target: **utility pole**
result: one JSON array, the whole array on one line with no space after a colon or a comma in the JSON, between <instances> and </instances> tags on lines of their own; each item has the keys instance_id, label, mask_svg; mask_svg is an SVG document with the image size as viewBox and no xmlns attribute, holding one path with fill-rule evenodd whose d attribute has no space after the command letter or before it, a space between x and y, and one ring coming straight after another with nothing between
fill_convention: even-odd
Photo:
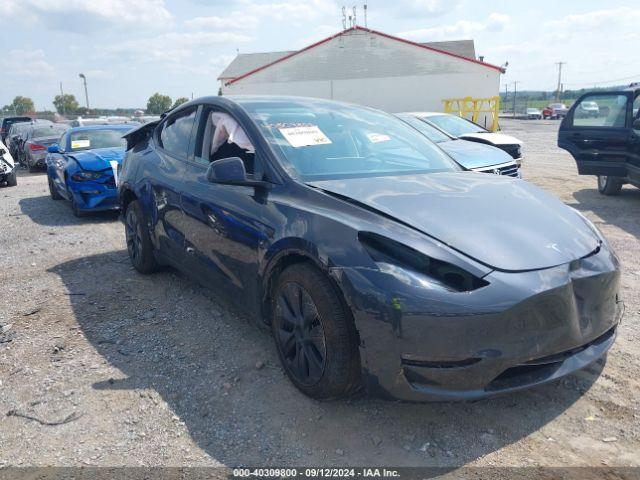
<instances>
[{"instance_id":1,"label":"utility pole","mask_svg":"<svg viewBox=\"0 0 640 480\"><path fill-rule=\"evenodd\" d=\"M519 81L516 81L512 82L514 87L513 100L513 115L515 118L516 114L516 104L517 88L517 84L521 82Z\"/></svg>"},{"instance_id":2,"label":"utility pole","mask_svg":"<svg viewBox=\"0 0 640 480\"><path fill-rule=\"evenodd\" d=\"M559 102L560 98L560 94L561 88L562 87L561 82L562 66L566 64L566 62L560 61L561 62L557 62L554 64L558 65L558 81L556 93L556 102Z\"/></svg>"},{"instance_id":3,"label":"utility pole","mask_svg":"<svg viewBox=\"0 0 640 480\"><path fill-rule=\"evenodd\" d=\"M505 88L505 92L504 103L505 108L507 104L508 94L508 85L506 82L504 86Z\"/></svg>"},{"instance_id":4,"label":"utility pole","mask_svg":"<svg viewBox=\"0 0 640 480\"><path fill-rule=\"evenodd\" d=\"M81 74L80 72L79 77L83 79L84 85L85 95L87 110L89 110L90 109L89 102L87 84L86 77L82 72Z\"/></svg>"},{"instance_id":5,"label":"utility pole","mask_svg":"<svg viewBox=\"0 0 640 480\"><path fill-rule=\"evenodd\" d=\"M64 94L63 89L63 85L61 81L60 83L60 92L61 96L62 112L62 116L64 117L66 116L65 107Z\"/></svg>"}]
</instances>

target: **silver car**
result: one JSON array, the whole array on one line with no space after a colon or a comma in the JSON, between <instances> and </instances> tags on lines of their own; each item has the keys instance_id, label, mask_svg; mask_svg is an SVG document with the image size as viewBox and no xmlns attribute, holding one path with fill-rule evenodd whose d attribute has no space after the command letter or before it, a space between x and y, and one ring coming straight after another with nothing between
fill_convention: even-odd
<instances>
[{"instance_id":1,"label":"silver car","mask_svg":"<svg viewBox=\"0 0 640 480\"><path fill-rule=\"evenodd\" d=\"M49 145L56 143L60 137L69 127L65 124L34 124L27 130L21 152L23 162L31 173L39 168L44 168L46 164L47 149Z\"/></svg>"}]
</instances>

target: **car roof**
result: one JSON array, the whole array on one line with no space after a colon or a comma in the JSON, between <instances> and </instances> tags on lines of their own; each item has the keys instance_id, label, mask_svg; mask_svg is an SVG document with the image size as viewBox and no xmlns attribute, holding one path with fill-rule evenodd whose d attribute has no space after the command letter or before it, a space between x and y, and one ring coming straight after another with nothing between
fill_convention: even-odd
<instances>
[{"instance_id":1,"label":"car roof","mask_svg":"<svg viewBox=\"0 0 640 480\"><path fill-rule=\"evenodd\" d=\"M2 123L12 122L13 123L29 121L34 120L30 117L26 116L14 116L10 117L3 117L2 119Z\"/></svg>"},{"instance_id":2,"label":"car roof","mask_svg":"<svg viewBox=\"0 0 640 480\"><path fill-rule=\"evenodd\" d=\"M63 128L67 129L68 127L69 126L63 123L52 123L50 124L31 124L29 127L30 130L35 130L36 128L40 129L49 128L57 131L62 129Z\"/></svg>"},{"instance_id":3,"label":"car roof","mask_svg":"<svg viewBox=\"0 0 640 480\"><path fill-rule=\"evenodd\" d=\"M409 115L417 117L426 117L444 115L450 115L450 114L443 112L420 111L419 111L414 111L416 112L400 112L405 115Z\"/></svg>"},{"instance_id":4,"label":"car roof","mask_svg":"<svg viewBox=\"0 0 640 480\"><path fill-rule=\"evenodd\" d=\"M329 104L351 106L366 109L377 110L370 107L349 102L312 97L283 95L228 95L223 96L207 96L194 99L164 113L164 116L191 106L206 103L217 105L225 105L233 104L242 106L244 104L258 102L271 102L276 103L280 102L301 103Z\"/></svg>"},{"instance_id":5,"label":"car roof","mask_svg":"<svg viewBox=\"0 0 640 480\"><path fill-rule=\"evenodd\" d=\"M91 125L75 127L72 127L67 130L68 133L97 130L130 130L138 125L132 124L100 124L98 125Z\"/></svg>"}]
</instances>

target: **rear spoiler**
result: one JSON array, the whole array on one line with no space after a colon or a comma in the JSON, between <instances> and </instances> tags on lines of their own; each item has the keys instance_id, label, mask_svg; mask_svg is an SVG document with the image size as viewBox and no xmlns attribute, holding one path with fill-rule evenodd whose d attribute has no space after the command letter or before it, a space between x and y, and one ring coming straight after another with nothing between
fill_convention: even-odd
<instances>
[{"instance_id":1,"label":"rear spoiler","mask_svg":"<svg viewBox=\"0 0 640 480\"><path fill-rule=\"evenodd\" d=\"M138 143L149 138L155 128L162 119L162 118L156 121L146 123L137 128L130 131L122 137L127 141L126 149L129 150L135 146Z\"/></svg>"}]
</instances>

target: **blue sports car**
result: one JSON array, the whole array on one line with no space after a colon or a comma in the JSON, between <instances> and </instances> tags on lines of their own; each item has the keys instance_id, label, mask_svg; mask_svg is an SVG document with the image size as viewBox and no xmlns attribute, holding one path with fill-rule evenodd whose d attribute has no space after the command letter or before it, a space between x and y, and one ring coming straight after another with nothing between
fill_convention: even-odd
<instances>
[{"instance_id":1,"label":"blue sports car","mask_svg":"<svg viewBox=\"0 0 640 480\"><path fill-rule=\"evenodd\" d=\"M60 138L59 142L48 147L48 155L46 160L48 181L51 197L55 200L66 199L70 201L74 215L79 217L88 212L118 209L116 184L118 165L123 161L125 141L122 137L132 129L132 125L96 125L68 129Z\"/></svg>"}]
</instances>

